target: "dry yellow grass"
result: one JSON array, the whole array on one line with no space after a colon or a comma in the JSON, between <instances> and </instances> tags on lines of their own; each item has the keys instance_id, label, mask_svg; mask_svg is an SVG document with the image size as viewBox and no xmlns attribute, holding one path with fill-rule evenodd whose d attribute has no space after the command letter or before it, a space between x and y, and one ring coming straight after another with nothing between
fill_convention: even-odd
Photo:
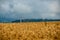
<instances>
[{"instance_id":1,"label":"dry yellow grass","mask_svg":"<svg viewBox=\"0 0 60 40\"><path fill-rule=\"evenodd\" d=\"M60 40L60 22L28 22L26 23L0 23L0 40Z\"/></svg>"}]
</instances>

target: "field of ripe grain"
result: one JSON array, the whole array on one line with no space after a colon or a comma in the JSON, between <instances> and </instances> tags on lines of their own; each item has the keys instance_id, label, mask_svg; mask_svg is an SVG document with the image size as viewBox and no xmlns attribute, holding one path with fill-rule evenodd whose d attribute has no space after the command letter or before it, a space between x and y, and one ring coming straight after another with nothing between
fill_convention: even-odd
<instances>
[{"instance_id":1,"label":"field of ripe grain","mask_svg":"<svg viewBox=\"0 0 60 40\"><path fill-rule=\"evenodd\" d=\"M60 40L60 22L27 22L25 23L0 23L0 40Z\"/></svg>"}]
</instances>

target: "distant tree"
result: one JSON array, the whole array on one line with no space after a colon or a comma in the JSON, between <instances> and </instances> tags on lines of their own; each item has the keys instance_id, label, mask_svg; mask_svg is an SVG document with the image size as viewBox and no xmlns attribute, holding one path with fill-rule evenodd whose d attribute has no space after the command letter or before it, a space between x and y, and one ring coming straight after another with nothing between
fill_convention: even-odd
<instances>
[{"instance_id":1,"label":"distant tree","mask_svg":"<svg viewBox=\"0 0 60 40\"><path fill-rule=\"evenodd\" d=\"M14 20L16 21L11 21L14 22L20 22L20 20Z\"/></svg>"}]
</instances>

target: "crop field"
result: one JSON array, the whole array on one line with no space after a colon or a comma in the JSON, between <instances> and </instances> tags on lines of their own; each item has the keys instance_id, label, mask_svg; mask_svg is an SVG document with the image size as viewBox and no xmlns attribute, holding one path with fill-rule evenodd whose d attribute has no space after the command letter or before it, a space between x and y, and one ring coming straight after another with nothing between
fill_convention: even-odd
<instances>
[{"instance_id":1,"label":"crop field","mask_svg":"<svg viewBox=\"0 0 60 40\"><path fill-rule=\"evenodd\" d=\"M24 23L0 23L0 40L60 40L60 22L24 22L26 23L22 22Z\"/></svg>"}]
</instances>

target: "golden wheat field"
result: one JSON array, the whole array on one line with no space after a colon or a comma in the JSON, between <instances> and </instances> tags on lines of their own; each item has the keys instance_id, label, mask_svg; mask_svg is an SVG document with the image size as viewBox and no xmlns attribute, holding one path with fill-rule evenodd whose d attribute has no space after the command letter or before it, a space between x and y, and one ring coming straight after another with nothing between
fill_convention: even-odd
<instances>
[{"instance_id":1,"label":"golden wheat field","mask_svg":"<svg viewBox=\"0 0 60 40\"><path fill-rule=\"evenodd\" d=\"M0 23L0 40L60 40L60 22L27 22L25 23Z\"/></svg>"}]
</instances>

